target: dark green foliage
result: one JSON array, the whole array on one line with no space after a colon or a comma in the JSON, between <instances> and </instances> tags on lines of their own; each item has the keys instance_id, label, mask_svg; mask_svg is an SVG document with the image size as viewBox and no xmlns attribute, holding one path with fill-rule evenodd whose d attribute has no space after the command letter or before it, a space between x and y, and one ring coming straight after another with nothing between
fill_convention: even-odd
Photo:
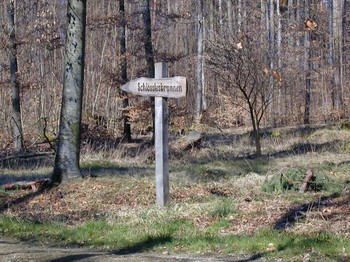
<instances>
[{"instance_id":1,"label":"dark green foliage","mask_svg":"<svg viewBox=\"0 0 350 262\"><path fill-rule=\"evenodd\" d=\"M306 170L299 168L292 168L282 173L275 175L271 178L267 178L263 184L262 189L264 191L269 193L274 192L282 192L291 190L295 191L299 190L301 184L305 175Z\"/></svg>"},{"instance_id":2,"label":"dark green foliage","mask_svg":"<svg viewBox=\"0 0 350 262\"><path fill-rule=\"evenodd\" d=\"M340 126L340 129L342 129L350 131L350 122L342 122Z\"/></svg>"}]
</instances>

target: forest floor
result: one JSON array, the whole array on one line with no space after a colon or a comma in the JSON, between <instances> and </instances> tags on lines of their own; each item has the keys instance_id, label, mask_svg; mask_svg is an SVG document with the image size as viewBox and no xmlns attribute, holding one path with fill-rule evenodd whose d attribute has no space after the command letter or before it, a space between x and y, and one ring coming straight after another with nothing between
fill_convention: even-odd
<instances>
[{"instance_id":1,"label":"forest floor","mask_svg":"<svg viewBox=\"0 0 350 262\"><path fill-rule=\"evenodd\" d=\"M84 146L82 154L82 169L85 175L84 179L76 181L54 188L35 191L29 190L0 191L1 216L13 219L21 219L39 224L55 221L61 223L70 228L94 221L103 219L112 224L119 220L131 225L152 224L161 219L170 220L189 221L195 230L213 232L220 237L235 236L253 236L264 230L281 230L288 233L303 235L308 234L319 236L324 232L346 239L350 237L350 131L336 126L331 127L319 126L303 128L267 129L263 131L263 158L254 158L254 148L248 130L229 130L222 132L206 131L199 147L195 147L185 152L171 151L170 162L170 206L164 211L155 206L155 197L154 164L150 148L141 143L121 144L112 153L110 149L97 151L93 146ZM91 251L101 248L94 242L74 240L70 250L48 246L63 245L60 241L41 238L30 232L19 233L6 228L2 223L0 229L2 235L28 240L32 237L36 240L35 244L4 239L0 244L0 258L5 255L9 259L3 261L31 261L23 258L39 261L207 261L279 261L275 256L268 260L268 254L271 243L263 243L263 253L258 249L251 252L241 251L236 255L227 247L204 248L199 253L182 245L168 248L162 251L162 243L153 243L144 248L120 248L128 254L110 252L114 245L101 247L105 251ZM18 161L15 167L8 163L1 170L1 184L18 181L38 179L48 177L51 168L28 160L22 167ZM326 261L349 261L349 247L344 247L335 256L320 254L316 249L310 248L294 257L295 261L303 261L306 256L322 257ZM304 193L298 191L306 172L309 168L325 183L316 190ZM301 176L301 180L289 177L291 173ZM281 245L277 249L282 251L290 247ZM286 184L280 184L282 177L288 180ZM13 252L3 250L11 246L13 246ZM152 225L141 230L153 230ZM53 255L47 259L47 249ZM232 202L235 210L230 210ZM182 231L187 232L185 226Z\"/></svg>"}]
</instances>

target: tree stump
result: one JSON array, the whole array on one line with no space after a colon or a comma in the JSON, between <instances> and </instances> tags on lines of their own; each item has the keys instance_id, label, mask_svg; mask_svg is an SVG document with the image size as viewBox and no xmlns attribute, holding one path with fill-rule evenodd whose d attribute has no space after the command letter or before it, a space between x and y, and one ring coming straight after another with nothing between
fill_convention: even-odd
<instances>
[{"instance_id":1,"label":"tree stump","mask_svg":"<svg viewBox=\"0 0 350 262\"><path fill-rule=\"evenodd\" d=\"M201 133L194 131L193 131L189 133L189 134L182 137L176 141L171 145L171 149L177 152L186 151L198 146L200 143L203 136Z\"/></svg>"}]
</instances>

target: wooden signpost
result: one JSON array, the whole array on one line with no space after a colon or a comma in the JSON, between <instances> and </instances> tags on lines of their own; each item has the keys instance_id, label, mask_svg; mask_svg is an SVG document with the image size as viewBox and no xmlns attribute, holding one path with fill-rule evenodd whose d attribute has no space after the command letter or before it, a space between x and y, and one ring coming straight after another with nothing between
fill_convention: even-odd
<instances>
[{"instance_id":1,"label":"wooden signpost","mask_svg":"<svg viewBox=\"0 0 350 262\"><path fill-rule=\"evenodd\" d=\"M169 154L168 143L168 113L167 98L177 98L186 96L186 78L178 76L171 78L167 78L167 68L165 63L155 63L155 78L140 78L130 81L121 87L123 91L129 92L137 95L146 96L151 96L155 97L155 149L156 171L156 192L157 204L163 208L169 200L169 171L168 158Z\"/></svg>"}]
</instances>

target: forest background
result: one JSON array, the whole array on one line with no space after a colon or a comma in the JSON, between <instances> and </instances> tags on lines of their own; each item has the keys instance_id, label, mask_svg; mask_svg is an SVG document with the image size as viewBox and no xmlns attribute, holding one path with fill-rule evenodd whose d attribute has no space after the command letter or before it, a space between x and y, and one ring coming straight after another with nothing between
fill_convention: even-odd
<instances>
[{"instance_id":1,"label":"forest background","mask_svg":"<svg viewBox=\"0 0 350 262\"><path fill-rule=\"evenodd\" d=\"M185 98L169 100L170 111L170 130L178 133L191 127L195 122L222 129L243 125L254 126L254 119L262 126L279 126L339 122L349 118L349 68L349 10L348 0L254 0L250 1L238 0L181 0L175 1L167 0L119 1L103 0L88 2L86 39L85 80L83 104L83 138L85 142L112 141L125 135L124 118L130 123L132 137L149 132L152 126L152 102L148 99L123 94L120 88L124 81L121 68L127 62L127 80L149 75L147 64L149 56L145 50L145 25L143 15L146 9L150 9L153 56L154 61L168 62L169 76L186 76L188 83L188 94ZM15 140L13 130L15 126L11 82L10 49L15 45L18 68L16 74L20 97L20 110L24 150L44 148L42 142L54 141L58 133L63 77L66 12L66 0L13 1L15 9L14 26L16 34L12 40L5 4L2 0L0 24L0 149L4 152L11 151ZM120 14L120 2L125 3L125 20ZM125 51L120 45L125 30ZM124 103L127 97L128 105Z\"/></svg>"}]
</instances>

